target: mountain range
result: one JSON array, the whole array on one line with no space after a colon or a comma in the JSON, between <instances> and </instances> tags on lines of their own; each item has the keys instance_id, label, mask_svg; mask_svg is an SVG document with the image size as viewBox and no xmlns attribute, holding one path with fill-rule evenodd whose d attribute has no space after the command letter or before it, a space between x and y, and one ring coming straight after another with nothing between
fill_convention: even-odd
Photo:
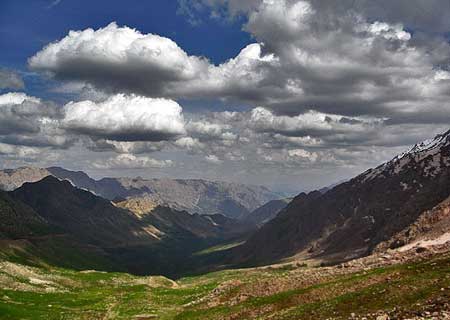
<instances>
[{"instance_id":1,"label":"mountain range","mask_svg":"<svg viewBox=\"0 0 450 320\"><path fill-rule=\"evenodd\" d=\"M416 145L408 151L377 167L328 189L299 194L293 199L266 200L276 196L265 188L196 180L169 180L118 178L93 179L82 172L74 172L59 168L21 168L13 170L3 170L1 179L4 189L15 189L1 194L3 223L0 234L5 238L35 240L47 235L70 238L77 248L89 247L125 270L136 273L158 273L176 275L180 272L189 272L222 266L262 265L292 259L311 260L336 263L368 255L374 252L401 247L425 238L444 236L449 231L450 161L450 131ZM214 245L223 245L222 249L213 251L206 255L195 254ZM181 209L188 206L192 212ZM263 204L250 212L258 204Z\"/></svg>"},{"instance_id":2,"label":"mountain range","mask_svg":"<svg viewBox=\"0 0 450 320\"><path fill-rule=\"evenodd\" d=\"M195 179L186 180L178 179L144 179L139 177L135 178L105 178L98 180L93 179L81 171L72 171L57 167L42 168L30 167L23 167L15 169L0 170L0 189L8 191L14 190L26 182L36 182L47 176L51 175L59 179L68 180L76 187L87 190L106 199L118 201L134 197L146 197L151 201L160 205L167 206L180 211L184 210L192 214L196 213L204 215L221 214L233 218L242 218L251 212L269 201L281 198L281 195L271 191L265 187L259 186L251 186L233 183Z\"/></svg>"},{"instance_id":3,"label":"mountain range","mask_svg":"<svg viewBox=\"0 0 450 320\"><path fill-rule=\"evenodd\" d=\"M21 250L30 250L37 254L32 259L40 258L46 262L49 255L56 254L48 251L56 250L58 253L71 251L80 256L89 256L96 255L101 257L107 270L122 270L134 273L153 273L175 275L181 268L188 269L187 262L194 252L215 244L245 237L255 226L217 214L204 216L177 210L152 203L147 198L141 199L135 198L115 203L74 186L68 180L60 180L52 176L47 176L36 182L27 182L13 191L0 193L0 213L2 220L0 227L0 235L5 241L2 245L9 244L16 248L21 245L21 249L10 254L17 257ZM91 266L88 262L81 267L87 268L98 267L97 263ZM67 261L62 262L67 265Z\"/></svg>"}]
</instances>

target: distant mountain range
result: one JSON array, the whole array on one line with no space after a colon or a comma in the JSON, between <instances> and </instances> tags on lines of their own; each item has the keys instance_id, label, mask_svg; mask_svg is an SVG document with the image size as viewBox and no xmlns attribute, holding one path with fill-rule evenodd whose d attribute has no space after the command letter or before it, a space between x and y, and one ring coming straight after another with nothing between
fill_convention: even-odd
<instances>
[{"instance_id":1,"label":"distant mountain range","mask_svg":"<svg viewBox=\"0 0 450 320\"><path fill-rule=\"evenodd\" d=\"M251 186L233 183L192 179L185 180L175 179L154 179L132 178L104 178L100 180L94 180L85 173L80 171L72 171L57 167L44 168L22 167L23 168L0 170L0 189L8 191L14 190L26 182L36 182L49 175L62 179L68 180L76 187L87 190L106 199L118 201L134 197L145 197L157 204L170 207L180 211L184 210L192 214L196 213L204 215L221 214L233 218L243 218L251 212L269 201L281 198L281 195L277 194L262 186Z\"/></svg>"},{"instance_id":2,"label":"distant mountain range","mask_svg":"<svg viewBox=\"0 0 450 320\"><path fill-rule=\"evenodd\" d=\"M450 231L448 220L449 214L448 198L450 194L450 131L418 144L408 151L381 165L375 169L371 169L352 179L324 192L315 191L307 194L303 193L294 198L274 219L266 224L259 230L244 244L232 250L233 261L250 265L268 263L296 255L303 258L313 258L331 261L342 261L369 254L381 246L395 248L420 238L424 230L440 230L441 235Z\"/></svg>"}]
</instances>

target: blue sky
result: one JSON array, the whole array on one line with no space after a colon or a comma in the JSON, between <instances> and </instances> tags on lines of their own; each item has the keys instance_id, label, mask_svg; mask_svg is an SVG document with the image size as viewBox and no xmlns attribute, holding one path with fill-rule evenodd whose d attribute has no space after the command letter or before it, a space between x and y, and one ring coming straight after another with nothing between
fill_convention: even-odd
<instances>
[{"instance_id":1,"label":"blue sky","mask_svg":"<svg viewBox=\"0 0 450 320\"><path fill-rule=\"evenodd\" d=\"M0 47L9 49L0 51L0 66L27 72L27 59L43 48L48 43L61 39L71 30L82 30L88 28L97 29L115 21L121 26L125 25L145 33L152 33L167 37L173 40L190 55L205 56L214 64L219 64L237 55L242 48L252 41L251 36L242 30L242 19L221 20L210 18L208 11L198 12L198 17L202 22L193 26L184 15L178 13L178 2L173 0L129 0L125 2L116 0L76 0L62 0L58 2L47 0L1 0L0 5ZM50 98L49 94L43 91L48 84L48 80L25 77L27 90L30 94Z\"/></svg>"},{"instance_id":2,"label":"blue sky","mask_svg":"<svg viewBox=\"0 0 450 320\"><path fill-rule=\"evenodd\" d=\"M110 0L98 0L94 1L78 0L63 0L52 6L53 1L41 0L2 0L0 4L0 28L1 32L0 43L2 47L11 49L0 53L0 61L2 65L18 68L25 68L26 59L35 53L48 43L59 39L65 36L69 30L81 30L89 27L96 29L115 21L120 25L126 25L137 29L144 33L153 33L171 38L190 54L207 56L213 63L219 63L235 56L247 44L251 42L250 35L241 30L242 20L227 21L210 19L208 11L201 13L202 24L193 26L187 21L186 17L177 13L178 5L177 1L157 0L128 0L124 9L124 1Z\"/></svg>"}]
</instances>

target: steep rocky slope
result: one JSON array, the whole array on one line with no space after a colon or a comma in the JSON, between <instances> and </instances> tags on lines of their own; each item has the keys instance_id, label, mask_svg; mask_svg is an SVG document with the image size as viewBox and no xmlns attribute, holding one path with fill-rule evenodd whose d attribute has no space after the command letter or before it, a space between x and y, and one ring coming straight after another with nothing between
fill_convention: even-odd
<instances>
[{"instance_id":1,"label":"steep rocky slope","mask_svg":"<svg viewBox=\"0 0 450 320\"><path fill-rule=\"evenodd\" d=\"M431 245L443 243L450 241L450 197L449 197L431 209L426 211L420 215L418 219L388 240L379 244L376 248L376 252L383 252L388 249L397 248L402 251L415 247L419 248L423 248Z\"/></svg>"},{"instance_id":2,"label":"steep rocky slope","mask_svg":"<svg viewBox=\"0 0 450 320\"><path fill-rule=\"evenodd\" d=\"M323 194L319 192L298 195L277 217L265 225L244 244L234 250L233 255L237 261L253 264L265 263L294 255L325 257L330 260L345 260L368 254L380 243L387 241L416 222L422 215L445 200L450 194L450 131L431 140L416 145L411 150L376 168L369 170L347 182L341 184Z\"/></svg>"},{"instance_id":3,"label":"steep rocky slope","mask_svg":"<svg viewBox=\"0 0 450 320\"><path fill-rule=\"evenodd\" d=\"M249 186L240 184L196 179L181 180L177 179L154 179L132 178L104 178L100 180L94 180L82 171L72 171L57 167L52 167L45 169L41 168L23 167L24 168L11 169L0 171L0 189L13 190L19 187L26 182L35 182L48 175L52 175L60 179L68 180L77 187L88 190L95 194L110 200L121 200L133 197L147 197L152 201L158 204L171 207L177 210L185 210L190 213L207 214L220 214L234 218L241 218L270 200L278 199L279 195L264 187L258 186Z\"/></svg>"}]
</instances>

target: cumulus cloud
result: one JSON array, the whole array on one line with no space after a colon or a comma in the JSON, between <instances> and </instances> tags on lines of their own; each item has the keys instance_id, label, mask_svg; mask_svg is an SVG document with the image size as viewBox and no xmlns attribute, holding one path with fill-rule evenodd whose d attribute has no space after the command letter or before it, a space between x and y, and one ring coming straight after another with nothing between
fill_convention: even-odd
<instances>
[{"instance_id":1,"label":"cumulus cloud","mask_svg":"<svg viewBox=\"0 0 450 320\"><path fill-rule=\"evenodd\" d=\"M62 123L63 127L70 131L91 136L95 138L100 138L121 141L158 141L171 139L176 137L185 133L182 109L175 101L164 99L156 99L132 95L117 94L102 102L96 103L92 101L71 102L64 106L65 114Z\"/></svg>"},{"instance_id":2,"label":"cumulus cloud","mask_svg":"<svg viewBox=\"0 0 450 320\"><path fill-rule=\"evenodd\" d=\"M85 82L107 91L121 92L125 91L156 97L203 99L209 97L240 101L254 106L262 105L278 114L303 114L309 110L346 116L366 116L387 118L396 123L417 123L446 122L450 120L449 90L450 74L443 63L450 57L450 46L444 38L432 37L433 41L420 40L420 35L409 33L401 23L372 20L366 17L364 10L343 12L339 9L332 10L335 6L326 6L326 1L311 2L282 0L255 2L250 5L251 10L243 8L234 10L245 12L249 18L243 28L259 42L248 45L235 57L219 65L214 65L202 57L190 56L171 40L151 34L143 34L136 30L111 24L104 28L96 30L72 31L63 39L47 46L29 60L31 69L49 72L58 78Z\"/></svg>"},{"instance_id":3,"label":"cumulus cloud","mask_svg":"<svg viewBox=\"0 0 450 320\"><path fill-rule=\"evenodd\" d=\"M92 165L94 168L101 169L132 169L155 168L162 168L169 167L173 165L173 160L159 160L144 156L136 156L132 154L121 154L114 157L101 162L93 162Z\"/></svg>"},{"instance_id":4,"label":"cumulus cloud","mask_svg":"<svg viewBox=\"0 0 450 320\"><path fill-rule=\"evenodd\" d=\"M394 1L386 0L360 0L356 1L352 0L343 0L339 2L339 6L336 6L336 2L332 0L314 0L313 2L318 11L324 12L326 14L339 15L343 16L350 11L363 15L372 21L379 20L386 21L392 23L403 23L409 28L416 30L421 30L429 32L447 32L450 27L450 5L443 4L441 0L398 0ZM179 0L179 13L184 14L190 19L195 21L199 21L198 13L204 11L209 8L211 11L210 18L224 18L228 19L240 15L246 15L258 8L265 0Z\"/></svg>"},{"instance_id":5,"label":"cumulus cloud","mask_svg":"<svg viewBox=\"0 0 450 320\"><path fill-rule=\"evenodd\" d=\"M301 1L297 0L182 0L180 12L196 20L195 11L211 10L212 18L245 16L243 28L256 41L244 47L238 55L216 66L203 57L189 55L172 40L113 23L97 30L72 31L62 39L48 45L29 59L30 68L64 80L54 91L71 94L82 100L64 105L62 114L41 114L40 106L48 103L18 96L2 97L10 100L0 116L0 130L6 130L0 140L12 139L23 144L37 131L42 136L43 128L62 130L69 136L76 136L86 148L99 152L111 151L120 154L108 160L106 167L143 168L158 160L143 155L152 152L152 157L163 158L166 151L173 158L180 157L192 166L205 166L218 173L238 175L246 172L253 177L267 177L269 172L277 174L284 170L288 179L295 173L309 174L311 170L335 172L337 168L358 171L383 161L417 141L444 130L450 121L450 45L440 31L450 28L450 10L438 0L359 1L343 0L338 5L332 0ZM219 99L223 105L244 106L241 112L221 112L183 113L176 101ZM18 105L26 105L31 115L23 114ZM61 136L46 129L46 136ZM27 117L33 121L21 121Z\"/></svg>"},{"instance_id":6,"label":"cumulus cloud","mask_svg":"<svg viewBox=\"0 0 450 320\"><path fill-rule=\"evenodd\" d=\"M116 23L112 23L107 26L98 30L88 29L81 31L72 31L64 38L58 42L52 43L29 59L29 64L32 69L40 71L50 72L60 79L88 81L101 88L112 91L129 91L149 95L160 94L167 84L191 80L208 67L208 62L202 58L188 55L174 42L167 38L152 34L143 34L136 30L126 27L118 27Z\"/></svg>"},{"instance_id":7,"label":"cumulus cloud","mask_svg":"<svg viewBox=\"0 0 450 320\"><path fill-rule=\"evenodd\" d=\"M257 44L252 44L243 49L238 56L219 66L211 65L205 58L187 55L176 43L167 38L151 34L142 34L137 30L126 27L119 27L114 22L107 26L98 30L88 29L81 31L71 31L66 37L59 41L48 45L35 55L29 59L29 66L34 70L50 73L57 78L78 82L87 82L107 91L118 92L132 92L149 96L184 97L195 97L240 96L244 99L253 99L255 89L251 87L265 79L266 70L257 71L259 64L275 59L272 55L261 56L261 46Z\"/></svg>"},{"instance_id":8,"label":"cumulus cloud","mask_svg":"<svg viewBox=\"0 0 450 320\"><path fill-rule=\"evenodd\" d=\"M17 73L13 71L1 68L0 69L0 89L23 89L25 85L20 75Z\"/></svg>"},{"instance_id":9,"label":"cumulus cloud","mask_svg":"<svg viewBox=\"0 0 450 320\"><path fill-rule=\"evenodd\" d=\"M296 116L278 116L269 110L259 107L252 110L250 116L249 123L256 131L265 132L272 132L281 134L287 136L306 136L311 135L315 136L330 135L334 135L340 133L362 132L379 127L382 122L378 120L369 120L353 117L347 117L331 114L326 114L314 111L309 111L303 114Z\"/></svg>"},{"instance_id":10,"label":"cumulus cloud","mask_svg":"<svg viewBox=\"0 0 450 320\"><path fill-rule=\"evenodd\" d=\"M366 21L364 17L356 14L336 15L331 12L324 13L318 10L313 3L302 1L291 2L285 1L270 2L266 0L257 10L250 13L245 29L254 35L258 41L265 44L265 50L279 58L280 66L271 75L285 89L286 97L266 104L276 112L286 114L301 113L311 109L322 112L352 116L365 115L394 118L401 122L406 117L415 118L419 121L438 121L427 116L429 109L441 115L443 101L448 97L448 81L441 74L447 74L447 70L440 70L428 52L430 48L416 46L412 39L413 35L405 31L401 24L391 24L377 21L373 22ZM447 55L450 51L446 44Z\"/></svg>"},{"instance_id":11,"label":"cumulus cloud","mask_svg":"<svg viewBox=\"0 0 450 320\"><path fill-rule=\"evenodd\" d=\"M18 92L13 92L0 95L0 141L6 143L14 145L24 145L24 146L64 148L69 146L73 141L70 136L67 136L64 131L59 128L59 122L62 117L61 108L52 102L46 101Z\"/></svg>"}]
</instances>

